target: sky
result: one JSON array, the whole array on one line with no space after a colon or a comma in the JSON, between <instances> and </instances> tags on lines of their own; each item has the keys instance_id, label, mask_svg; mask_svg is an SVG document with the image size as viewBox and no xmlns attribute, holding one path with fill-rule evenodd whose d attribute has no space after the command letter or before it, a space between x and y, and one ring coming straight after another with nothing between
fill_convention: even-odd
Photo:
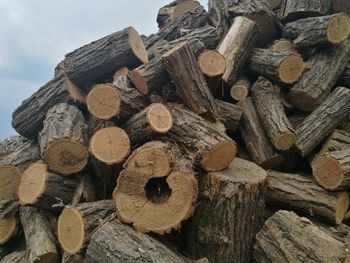
<instances>
[{"instance_id":1,"label":"sky","mask_svg":"<svg viewBox=\"0 0 350 263\"><path fill-rule=\"evenodd\" d=\"M20 105L22 101L28 97L53 77L55 66L63 59L65 54L83 45L129 26L133 26L140 34L148 35L157 31L156 17L159 8L173 0L66 0L52 1L42 0L0 0L0 140L17 133L11 128L11 116L16 107ZM203 6L207 9L207 0L200 0Z\"/></svg>"}]
</instances>

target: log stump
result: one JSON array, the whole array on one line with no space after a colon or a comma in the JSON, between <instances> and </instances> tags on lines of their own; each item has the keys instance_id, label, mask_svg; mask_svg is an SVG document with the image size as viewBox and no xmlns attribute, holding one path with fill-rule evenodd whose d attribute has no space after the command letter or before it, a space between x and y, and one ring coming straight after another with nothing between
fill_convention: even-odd
<instances>
[{"instance_id":1,"label":"log stump","mask_svg":"<svg viewBox=\"0 0 350 263\"><path fill-rule=\"evenodd\" d=\"M16 217L12 216L11 217L0 219L0 245L4 245L7 242L13 237L15 236L18 230L18 221Z\"/></svg>"}]
</instances>

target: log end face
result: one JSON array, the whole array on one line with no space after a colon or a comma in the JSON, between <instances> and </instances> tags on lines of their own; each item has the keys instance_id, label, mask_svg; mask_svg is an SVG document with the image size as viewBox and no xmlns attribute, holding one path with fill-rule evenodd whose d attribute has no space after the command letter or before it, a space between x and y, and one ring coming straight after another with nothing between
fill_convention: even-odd
<instances>
[{"instance_id":1,"label":"log end face","mask_svg":"<svg viewBox=\"0 0 350 263\"><path fill-rule=\"evenodd\" d=\"M248 95L249 91L245 85L241 85L237 84L237 85L232 86L230 90L230 95L233 99L237 101L241 101L245 99Z\"/></svg>"},{"instance_id":2,"label":"log end face","mask_svg":"<svg viewBox=\"0 0 350 263\"><path fill-rule=\"evenodd\" d=\"M142 78L142 76L138 70L139 69L136 69L131 72L131 80L139 91L143 94L146 95L149 93L149 88L146 81Z\"/></svg>"},{"instance_id":3,"label":"log end face","mask_svg":"<svg viewBox=\"0 0 350 263\"><path fill-rule=\"evenodd\" d=\"M336 224L340 224L343 220L347 211L348 211L349 203L349 196L347 192L343 192L339 194L337 206L336 205L335 222Z\"/></svg>"},{"instance_id":4,"label":"log end face","mask_svg":"<svg viewBox=\"0 0 350 263\"><path fill-rule=\"evenodd\" d=\"M310 95L308 93L298 89L291 89L288 94L288 98L289 100L294 106L303 111L308 111L306 112L313 111L317 106L317 100Z\"/></svg>"},{"instance_id":5,"label":"log end face","mask_svg":"<svg viewBox=\"0 0 350 263\"><path fill-rule=\"evenodd\" d=\"M150 126L153 131L159 133L164 134L168 132L172 127L173 125L173 121L171 113L169 109L164 105L160 103L155 103L151 105L150 105L147 112L146 118L147 122Z\"/></svg>"},{"instance_id":6,"label":"log end face","mask_svg":"<svg viewBox=\"0 0 350 263\"><path fill-rule=\"evenodd\" d=\"M223 55L221 55L218 51L212 50L206 50L198 57L198 61L197 62L200 69L204 75L210 77L214 77L223 75L226 69L226 61Z\"/></svg>"},{"instance_id":7,"label":"log end face","mask_svg":"<svg viewBox=\"0 0 350 263\"><path fill-rule=\"evenodd\" d=\"M313 175L318 184L324 188L330 190L336 190L341 184L344 178L344 175L342 170L337 160L326 153L326 154L317 157L312 161L311 165L313 173Z\"/></svg>"},{"instance_id":8,"label":"log end face","mask_svg":"<svg viewBox=\"0 0 350 263\"><path fill-rule=\"evenodd\" d=\"M134 54L142 63L146 63L148 62L148 58L146 50L143 43L142 39L138 33L133 27L129 27L128 30L129 39L129 44Z\"/></svg>"},{"instance_id":9,"label":"log end face","mask_svg":"<svg viewBox=\"0 0 350 263\"><path fill-rule=\"evenodd\" d=\"M290 149L294 144L296 140L296 137L294 133L290 132L285 132L287 133L282 134L278 137L277 138L275 142L275 146L278 150L282 150L282 151Z\"/></svg>"},{"instance_id":10,"label":"log end face","mask_svg":"<svg viewBox=\"0 0 350 263\"><path fill-rule=\"evenodd\" d=\"M291 53L280 63L279 68L279 77L281 81L287 84L292 84L298 81L302 74L304 69L304 63L302 58L299 54L293 53Z\"/></svg>"},{"instance_id":11,"label":"log end face","mask_svg":"<svg viewBox=\"0 0 350 263\"><path fill-rule=\"evenodd\" d=\"M80 252L83 247L85 236L84 224L83 219L80 213L77 209L68 207L69 208L65 208L59 217L58 222L58 238L61 245L64 250L65 251L71 254L75 254Z\"/></svg>"},{"instance_id":12,"label":"log end face","mask_svg":"<svg viewBox=\"0 0 350 263\"><path fill-rule=\"evenodd\" d=\"M0 200L7 200L13 198L17 196L17 191L20 183L21 173L20 169L15 166L9 165L0 165L0 190L1 188L0 195Z\"/></svg>"},{"instance_id":13,"label":"log end face","mask_svg":"<svg viewBox=\"0 0 350 263\"><path fill-rule=\"evenodd\" d=\"M350 18L344 13L340 13L332 18L329 22L329 23L327 27L327 38L330 43L335 44L339 44L344 41L349 37L350 33Z\"/></svg>"},{"instance_id":14,"label":"log end face","mask_svg":"<svg viewBox=\"0 0 350 263\"><path fill-rule=\"evenodd\" d=\"M15 217L8 217L10 218L0 219L0 245L2 245L4 244L12 237L17 233L17 221Z\"/></svg>"}]
</instances>

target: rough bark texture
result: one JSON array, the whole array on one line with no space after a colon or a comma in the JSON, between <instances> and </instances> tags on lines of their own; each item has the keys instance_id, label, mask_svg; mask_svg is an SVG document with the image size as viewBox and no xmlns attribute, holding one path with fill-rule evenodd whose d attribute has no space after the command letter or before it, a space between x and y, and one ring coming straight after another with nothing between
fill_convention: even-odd
<instances>
[{"instance_id":1,"label":"rough bark texture","mask_svg":"<svg viewBox=\"0 0 350 263\"><path fill-rule=\"evenodd\" d=\"M0 158L1 158L14 152L21 147L22 147L22 145L28 141L28 139L22 136L18 135L14 135L7 138L0 142Z\"/></svg>"},{"instance_id":2,"label":"rough bark texture","mask_svg":"<svg viewBox=\"0 0 350 263\"><path fill-rule=\"evenodd\" d=\"M349 198L347 192L330 192L315 184L315 183L310 176L305 176L298 174L283 173L274 171L268 171L267 186L267 197L266 201L268 204L275 205L282 208L287 208L294 209L310 217L318 217L339 225L343 219L349 203Z\"/></svg>"},{"instance_id":3,"label":"rough bark texture","mask_svg":"<svg viewBox=\"0 0 350 263\"><path fill-rule=\"evenodd\" d=\"M221 172L210 173L202 178L200 184L201 194L199 198L199 204L194 215L189 234L189 251L197 258L205 256L212 262L249 262L251 255L255 235L261 226L264 208L264 203L266 172L254 163L246 161L242 159L236 158L231 164L228 169ZM213 216L213 210L218 216Z\"/></svg>"},{"instance_id":4,"label":"rough bark texture","mask_svg":"<svg viewBox=\"0 0 350 263\"><path fill-rule=\"evenodd\" d=\"M111 78L116 70L122 67L126 67L133 68L148 61L147 54L142 40L135 29L131 27L129 27L109 35L82 47L70 53L66 54L64 61L64 68L65 72L71 80L73 82L81 88L88 89L93 85L91 84L102 83Z\"/></svg>"},{"instance_id":5,"label":"rough bark texture","mask_svg":"<svg viewBox=\"0 0 350 263\"><path fill-rule=\"evenodd\" d=\"M306 156L320 143L349 115L350 111L350 90L342 87L338 87L331 93L329 97L308 116L296 130L296 134L297 138L295 145L298 152L301 156Z\"/></svg>"},{"instance_id":6,"label":"rough bark texture","mask_svg":"<svg viewBox=\"0 0 350 263\"><path fill-rule=\"evenodd\" d=\"M350 63L349 61L345 68L343 72L340 76L338 80L340 84L345 86L346 87L350 88Z\"/></svg>"},{"instance_id":7,"label":"rough bark texture","mask_svg":"<svg viewBox=\"0 0 350 263\"><path fill-rule=\"evenodd\" d=\"M83 105L85 102L85 95L75 86L70 82L68 78L61 74L59 75L46 84L42 87L30 97L22 102L22 103L14 112L12 116L12 126L18 133L28 138L37 139L37 136L42 127L43 122L49 109L55 105L61 103L66 103Z\"/></svg>"},{"instance_id":8,"label":"rough bark texture","mask_svg":"<svg viewBox=\"0 0 350 263\"><path fill-rule=\"evenodd\" d=\"M45 216L42 211L36 208L25 206L20 207L20 215L21 221L25 235L27 247L29 253L28 258L28 262L31 263L47 262L48 263L56 263L58 258L58 254L55 242L55 238L51 228L48 220Z\"/></svg>"},{"instance_id":9,"label":"rough bark texture","mask_svg":"<svg viewBox=\"0 0 350 263\"><path fill-rule=\"evenodd\" d=\"M251 20L245 17L241 16L235 18L232 25L220 44L217 48L218 52L224 56L226 60L226 69L224 73L222 78L228 85L232 85L236 80L249 56L249 55L259 36L259 28L257 24Z\"/></svg>"},{"instance_id":10,"label":"rough bark texture","mask_svg":"<svg viewBox=\"0 0 350 263\"><path fill-rule=\"evenodd\" d=\"M282 150L286 150L290 148L294 145L295 139L295 132L293 126L291 125L285 112L279 96L279 88L275 86L270 82L263 77L259 77L259 79L253 84L252 89L252 93L253 97L256 107L258 113L267 133L273 144L277 149Z\"/></svg>"},{"instance_id":11,"label":"rough bark texture","mask_svg":"<svg viewBox=\"0 0 350 263\"><path fill-rule=\"evenodd\" d=\"M259 116L252 98L248 98L238 104L242 109L242 115L239 128L242 137L245 143L247 149L251 157L255 163L265 168L273 168L279 165L284 159L282 155L276 151L270 140L267 135L261 122Z\"/></svg>"},{"instance_id":12,"label":"rough bark texture","mask_svg":"<svg viewBox=\"0 0 350 263\"><path fill-rule=\"evenodd\" d=\"M323 144L323 145L319 153L322 153L330 151L330 152L335 151L339 151L344 150L350 147L350 132L341 130L334 130L332 133Z\"/></svg>"},{"instance_id":13,"label":"rough bark texture","mask_svg":"<svg viewBox=\"0 0 350 263\"><path fill-rule=\"evenodd\" d=\"M215 100L218 108L220 122L223 123L228 133L232 133L235 132L239 125L242 113L242 110L240 106L234 104L219 100Z\"/></svg>"},{"instance_id":14,"label":"rough bark texture","mask_svg":"<svg viewBox=\"0 0 350 263\"><path fill-rule=\"evenodd\" d=\"M132 263L136 262L143 263L161 263L165 262L180 263L190 263L190 260L176 254L160 243L151 237L135 231L131 227L124 225L114 219L113 221L105 223L104 225L95 232L88 247L87 254L86 263Z\"/></svg>"},{"instance_id":15,"label":"rough bark texture","mask_svg":"<svg viewBox=\"0 0 350 263\"><path fill-rule=\"evenodd\" d=\"M15 251L17 252L12 252L12 253L4 257L0 262L3 263L28 263L28 252L26 251Z\"/></svg>"},{"instance_id":16,"label":"rough bark texture","mask_svg":"<svg viewBox=\"0 0 350 263\"><path fill-rule=\"evenodd\" d=\"M321 50L312 57L310 59L313 64L312 68L309 71L305 72L296 84L292 88L289 92L289 100L294 106L304 111L313 111L330 93L332 88L336 83L337 80L345 68L350 58L350 40L346 40L342 44Z\"/></svg>"},{"instance_id":17,"label":"rough bark texture","mask_svg":"<svg viewBox=\"0 0 350 263\"><path fill-rule=\"evenodd\" d=\"M346 255L345 245L328 234L315 225L309 220L303 217L299 217L295 213L281 210L276 213L266 221L262 229L256 236L256 244L254 248L254 258L256 262L266 263L273 262L301 263L306 262L310 263L329 262L339 263L344 262Z\"/></svg>"}]
</instances>

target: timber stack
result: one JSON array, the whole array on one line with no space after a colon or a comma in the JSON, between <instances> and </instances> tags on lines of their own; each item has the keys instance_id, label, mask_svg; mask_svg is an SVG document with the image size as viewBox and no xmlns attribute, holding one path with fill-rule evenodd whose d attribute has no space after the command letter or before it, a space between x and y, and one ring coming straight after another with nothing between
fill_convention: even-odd
<instances>
[{"instance_id":1,"label":"timber stack","mask_svg":"<svg viewBox=\"0 0 350 263\"><path fill-rule=\"evenodd\" d=\"M132 27L125 28L66 54L55 70L53 78L19 106L13 114L12 125L19 134L0 141L0 262L81 263L149 262L158 263L209 262L213 263L246 262L344 262L350 259L350 215L349 206L350 172L350 12L347 0L209 0L207 10L194 0L178 0L160 8L157 18L159 32L149 36L142 36Z\"/></svg>"}]
</instances>

